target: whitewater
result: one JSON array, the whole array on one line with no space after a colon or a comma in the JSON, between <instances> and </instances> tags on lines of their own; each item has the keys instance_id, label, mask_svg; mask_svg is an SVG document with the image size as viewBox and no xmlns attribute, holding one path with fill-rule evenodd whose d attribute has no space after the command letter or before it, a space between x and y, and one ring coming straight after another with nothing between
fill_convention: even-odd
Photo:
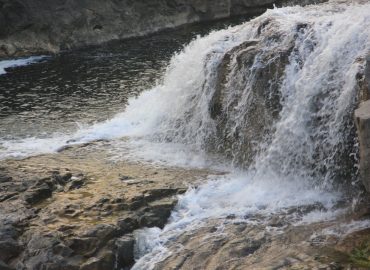
<instances>
[{"instance_id":1,"label":"whitewater","mask_svg":"<svg viewBox=\"0 0 370 270\"><path fill-rule=\"evenodd\" d=\"M39 62L47 57L44 56L32 56L34 57L22 58L14 60L6 60L0 61L0 75L3 75L7 73L6 70L6 69L11 68L22 66L24 66Z\"/></svg>"},{"instance_id":2,"label":"whitewater","mask_svg":"<svg viewBox=\"0 0 370 270\"><path fill-rule=\"evenodd\" d=\"M37 154L54 152L66 146L99 140L112 140L116 146L112 151L117 159L124 148L130 159L145 160L159 160L166 165L193 167L210 167L229 172L224 175L211 177L208 182L196 188L192 188L184 195L179 198L179 202L168 223L163 230L155 228L136 231L136 249L137 261L133 269L152 269L157 263L171 254L170 245L182 232L206 225L209 220L222 220L233 214L238 221L249 222L246 216L258 214L264 218L290 207L319 204L324 207L305 216L291 216L291 223L327 221L345 211L336 207L338 201L344 199L341 186L353 186L356 193L357 177L357 142L354 135L353 112L358 102L357 76L364 69L364 58L370 51L370 3L344 3L339 0L318 6L275 8L244 24L211 33L204 37L198 37L173 56L166 70L162 81L153 88L130 100L125 111L102 123L80 128L77 132L69 134L55 133L53 137L3 140L0 145L0 158L23 157ZM278 97L277 115L255 114L252 108L266 105L253 92L259 82L258 72L280 60L281 54L286 54L287 58L283 70L272 74L277 76L268 81L267 101ZM228 58L226 74L224 78L220 113L215 117L210 107L216 95L218 75L226 54ZM240 69L238 54L233 54L233 49L241 45L246 46L244 42L250 42L256 51L249 66ZM260 119L265 125L261 133L246 132ZM254 155L246 157L246 144ZM220 134L220 125L224 128Z\"/></svg>"}]
</instances>

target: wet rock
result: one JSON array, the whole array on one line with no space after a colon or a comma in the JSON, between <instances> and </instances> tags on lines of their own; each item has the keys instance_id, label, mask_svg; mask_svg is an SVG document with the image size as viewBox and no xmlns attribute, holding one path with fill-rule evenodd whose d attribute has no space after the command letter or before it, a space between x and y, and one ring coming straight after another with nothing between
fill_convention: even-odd
<instances>
[{"instance_id":1,"label":"wet rock","mask_svg":"<svg viewBox=\"0 0 370 270\"><path fill-rule=\"evenodd\" d=\"M97 163L99 155L92 159L82 154L77 166L75 151L87 151L88 155L96 155L96 151L89 151L89 145L82 148L75 147L57 154L52 157L40 156L22 160L10 160L1 164L7 167L0 172L12 177L12 181L0 183L0 198L5 198L0 203L0 258L4 263L21 270L48 270L113 269L117 257L117 266L125 270L133 264L133 250L134 240L131 233L142 226L164 226L176 202L175 195L186 191L184 185L176 180L181 177L187 180L186 176L193 181L200 178L193 172L158 169L135 164L136 165ZM127 181L119 180L123 172L133 174L138 185L127 185ZM70 162L61 161L57 157L71 155ZM80 171L80 167L91 168L85 172Z\"/></svg>"},{"instance_id":2,"label":"wet rock","mask_svg":"<svg viewBox=\"0 0 370 270\"><path fill-rule=\"evenodd\" d=\"M355 112L357 131L360 143L360 175L363 183L367 191L370 192L370 100L360 103L360 106Z\"/></svg>"},{"instance_id":3,"label":"wet rock","mask_svg":"<svg viewBox=\"0 0 370 270\"><path fill-rule=\"evenodd\" d=\"M250 255L254 253L262 246L263 242L264 241L258 241L251 239L247 239L241 243L239 243L239 246L231 250L233 256L240 257L244 257Z\"/></svg>"},{"instance_id":4,"label":"wet rock","mask_svg":"<svg viewBox=\"0 0 370 270\"><path fill-rule=\"evenodd\" d=\"M0 174L0 183L3 183L12 181L12 177L5 175Z\"/></svg>"},{"instance_id":5,"label":"wet rock","mask_svg":"<svg viewBox=\"0 0 370 270\"><path fill-rule=\"evenodd\" d=\"M8 261L12 258L17 256L22 251L22 247L21 246L17 241L12 238L8 237L4 238L1 238L0 243L0 260L7 261Z\"/></svg>"},{"instance_id":6,"label":"wet rock","mask_svg":"<svg viewBox=\"0 0 370 270\"><path fill-rule=\"evenodd\" d=\"M370 99L370 54L367 55L367 56L362 59L359 59L360 62L364 61L365 62L365 66L364 71L357 75L357 77L358 83L360 92L359 95L361 101L366 101Z\"/></svg>"},{"instance_id":7,"label":"wet rock","mask_svg":"<svg viewBox=\"0 0 370 270\"><path fill-rule=\"evenodd\" d=\"M279 117L279 113L281 109L279 90L280 84L283 79L284 71L286 66L289 62L289 56L294 46L294 40L293 38L279 50L262 56L260 53L263 49L264 43L260 40L248 40L229 50L224 56L217 69L217 76L215 84L215 89L209 107L210 114L216 123L216 138L210 138L207 146L210 151L218 151L225 155L229 156L233 161L242 166L248 166L253 160L253 158L258 150L259 140L266 140L274 121ZM274 30L274 24L268 20L260 25L265 31L270 31L274 36L269 37L278 43L281 38ZM231 115L240 115L246 125L238 125L236 129L234 119ZM239 103L242 99L244 103L243 108L247 108L244 112L239 111ZM249 89L248 100L242 98L247 88ZM249 81L244 78L254 78ZM257 64L260 68L253 68Z\"/></svg>"},{"instance_id":8,"label":"wet rock","mask_svg":"<svg viewBox=\"0 0 370 270\"><path fill-rule=\"evenodd\" d=\"M0 195L0 202L7 201L5 200L11 199L17 197L18 193L16 192L6 192L8 193L4 193Z\"/></svg>"},{"instance_id":9,"label":"wet rock","mask_svg":"<svg viewBox=\"0 0 370 270\"><path fill-rule=\"evenodd\" d=\"M125 181L133 179L132 177L125 175L120 175L120 179L121 181Z\"/></svg>"},{"instance_id":10,"label":"wet rock","mask_svg":"<svg viewBox=\"0 0 370 270\"><path fill-rule=\"evenodd\" d=\"M57 270L68 269L75 270L79 269L79 264L82 262L73 257L71 258L67 257L72 254L72 251L66 247L58 237L40 232L28 232L26 237L30 237L29 238L27 246L25 250L22 254L19 260L19 269L36 269Z\"/></svg>"},{"instance_id":11,"label":"wet rock","mask_svg":"<svg viewBox=\"0 0 370 270\"><path fill-rule=\"evenodd\" d=\"M12 268L8 265L2 261L0 259L0 270L14 270L16 269Z\"/></svg>"},{"instance_id":12,"label":"wet rock","mask_svg":"<svg viewBox=\"0 0 370 270\"><path fill-rule=\"evenodd\" d=\"M114 269L115 257L112 251L107 251L100 255L101 256L89 258L86 262L81 265L80 270L97 270L110 269Z\"/></svg>"},{"instance_id":13,"label":"wet rock","mask_svg":"<svg viewBox=\"0 0 370 270\"><path fill-rule=\"evenodd\" d=\"M161 198L170 196L178 194L178 189L168 188L164 189L152 189L147 191L144 196L146 197L144 198L148 201L156 200Z\"/></svg>"},{"instance_id":14,"label":"wet rock","mask_svg":"<svg viewBox=\"0 0 370 270\"><path fill-rule=\"evenodd\" d=\"M145 199L143 194L141 194L133 197L127 202L126 207L127 210L136 210L146 205L147 203Z\"/></svg>"},{"instance_id":15,"label":"wet rock","mask_svg":"<svg viewBox=\"0 0 370 270\"><path fill-rule=\"evenodd\" d=\"M163 219L157 216L153 213L143 213L140 217L138 221L139 221L139 226L142 227L162 227L164 226L164 222Z\"/></svg>"},{"instance_id":16,"label":"wet rock","mask_svg":"<svg viewBox=\"0 0 370 270\"><path fill-rule=\"evenodd\" d=\"M49 185L48 185L45 183L42 184L32 188L26 192L25 193L23 196L24 200L28 203L30 204L34 204L39 202L52 196L52 190Z\"/></svg>"},{"instance_id":17,"label":"wet rock","mask_svg":"<svg viewBox=\"0 0 370 270\"><path fill-rule=\"evenodd\" d=\"M360 96L364 101L360 103L359 108L355 112L355 121L357 129L357 134L359 139L360 147L360 177L367 191L370 192L370 100L368 100L370 97L370 56L369 54L365 60L365 71L361 79L360 83L361 91Z\"/></svg>"},{"instance_id":18,"label":"wet rock","mask_svg":"<svg viewBox=\"0 0 370 270\"><path fill-rule=\"evenodd\" d=\"M81 188L84 184L85 183L85 179L74 179L69 183L67 184L64 190L67 191L68 191Z\"/></svg>"},{"instance_id":19,"label":"wet rock","mask_svg":"<svg viewBox=\"0 0 370 270\"><path fill-rule=\"evenodd\" d=\"M117 258L117 263L118 269L129 266L133 265L134 261L134 245L135 241L133 235L129 234L124 236L120 238L115 241L116 250Z\"/></svg>"},{"instance_id":20,"label":"wet rock","mask_svg":"<svg viewBox=\"0 0 370 270\"><path fill-rule=\"evenodd\" d=\"M172 209L173 209L176 204L177 201L174 199L168 198L150 203L148 207L143 209L139 214L138 222L139 222L140 227L158 227L163 228L171 214Z\"/></svg>"},{"instance_id":21,"label":"wet rock","mask_svg":"<svg viewBox=\"0 0 370 270\"><path fill-rule=\"evenodd\" d=\"M78 253L86 257L88 257L92 255L90 254L94 254L97 249L96 245L98 241L98 239L94 237L73 237L75 238L71 238L66 241L69 248L73 250L78 251Z\"/></svg>"},{"instance_id":22,"label":"wet rock","mask_svg":"<svg viewBox=\"0 0 370 270\"><path fill-rule=\"evenodd\" d=\"M67 173L63 175L59 175L61 174L57 171L55 173L54 171L52 177L54 181L58 184L62 186L66 185L71 179L72 178L72 174L71 173Z\"/></svg>"},{"instance_id":23,"label":"wet rock","mask_svg":"<svg viewBox=\"0 0 370 270\"><path fill-rule=\"evenodd\" d=\"M129 233L139 228L139 223L137 219L139 218L135 217L125 217L125 218L118 220L117 225L120 229L122 234Z\"/></svg>"},{"instance_id":24,"label":"wet rock","mask_svg":"<svg viewBox=\"0 0 370 270\"><path fill-rule=\"evenodd\" d=\"M118 235L119 228L116 226L108 224L99 224L82 234L83 237L94 237L98 239L103 242L104 242Z\"/></svg>"}]
</instances>

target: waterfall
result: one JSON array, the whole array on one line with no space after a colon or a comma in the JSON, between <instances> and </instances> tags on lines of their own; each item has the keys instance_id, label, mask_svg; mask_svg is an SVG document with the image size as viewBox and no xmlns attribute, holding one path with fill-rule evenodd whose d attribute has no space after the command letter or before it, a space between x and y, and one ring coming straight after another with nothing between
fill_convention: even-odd
<instances>
[{"instance_id":1,"label":"waterfall","mask_svg":"<svg viewBox=\"0 0 370 270\"><path fill-rule=\"evenodd\" d=\"M354 167L356 155L352 116L357 100L357 74L361 73L364 63L363 59L369 49L369 32L366 27L369 23L369 4L340 4L336 2L318 6L296 7L270 10L263 15L242 25L213 33L193 41L180 53L174 56L168 68L163 83L133 101L119 121L130 119L131 135L149 136L151 140L180 143L210 153L218 153L231 159L233 163L257 171L266 171L286 177L297 177L311 181L319 179L323 186L330 186L336 178L351 178L356 173Z\"/></svg>"},{"instance_id":2,"label":"waterfall","mask_svg":"<svg viewBox=\"0 0 370 270\"><path fill-rule=\"evenodd\" d=\"M320 209L313 207L308 215L292 216L292 222L330 219L338 213L337 202L344 197L342 186L351 187L357 180L357 146L353 117L353 112L358 102L359 91L358 80L364 69L364 59L370 50L370 4L366 1L346 1L334 0L319 5L289 7L269 10L261 16L243 24L197 37L172 57L162 80L153 88L130 100L125 111L104 122L82 128L74 134L58 134L50 138L30 138L7 141L0 144L0 158L54 151L63 146L101 139L127 138L116 144L117 152L121 152L117 144L123 142L126 156L130 150L136 156L149 156L149 160L156 160L160 157L172 165L184 156L193 158L196 153L195 163L201 163L202 158L215 157L230 164L230 174L212 177L207 182L197 188L192 188L184 195L179 198L179 202L168 223L163 230L154 228L137 231L137 262L133 269L152 269L172 252L169 247L182 232L202 226L209 220L222 220L231 215L242 222L249 222L248 217L258 214L258 220L263 226L264 219L287 208L320 204Z\"/></svg>"},{"instance_id":3,"label":"waterfall","mask_svg":"<svg viewBox=\"0 0 370 270\"><path fill-rule=\"evenodd\" d=\"M209 153L216 153L226 157L244 170L211 181L196 189L192 189L182 197L168 224L163 230L155 229L142 230L137 233L137 253L140 258L133 269L152 269L156 263L170 254L166 245L184 231L192 229L206 220L226 217L231 214L242 218L251 213L267 215L288 207L318 203L324 206L329 216L335 212L331 208L340 195L335 190L342 185L351 185L357 178L356 160L357 151L353 117L353 112L358 100L358 75L364 71L364 57L370 52L370 3L346 3L342 1L332 1L325 4L315 6L274 9L247 23L198 38L185 47L183 51L174 56L167 70L163 83L132 102L126 113L137 119L134 135L146 136L157 142L176 142ZM145 115L134 116L139 109L146 109Z\"/></svg>"}]
</instances>

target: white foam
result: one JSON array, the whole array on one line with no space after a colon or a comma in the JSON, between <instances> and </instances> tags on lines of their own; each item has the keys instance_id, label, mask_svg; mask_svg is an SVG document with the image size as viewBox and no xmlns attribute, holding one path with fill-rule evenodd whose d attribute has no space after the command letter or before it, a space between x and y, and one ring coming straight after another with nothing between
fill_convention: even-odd
<instances>
[{"instance_id":1,"label":"white foam","mask_svg":"<svg viewBox=\"0 0 370 270\"><path fill-rule=\"evenodd\" d=\"M7 73L6 70L7 68L11 68L16 67L23 66L38 62L46 57L44 56L33 56L31 57L18 59L12 60L6 60L0 61L0 75L6 74Z\"/></svg>"},{"instance_id":2,"label":"white foam","mask_svg":"<svg viewBox=\"0 0 370 270\"><path fill-rule=\"evenodd\" d=\"M137 257L140 258L135 265L133 269L152 269L157 262L161 261L171 254L170 245L172 249L176 246L173 242L182 233L193 230L206 224L206 222L212 219L223 219L228 216L233 215L235 219L249 223L248 216L258 215L259 219L260 225L265 227L263 217L267 218L276 213L292 207L296 207L320 203L328 210L325 216L330 215L331 210L337 199L338 193L320 191L308 186L303 186L300 180L292 181L292 179L277 179L265 172L264 176L255 174L248 174L240 172L227 175L221 177L219 176L198 188L189 190L185 195L181 196L179 202L168 223L162 231L155 228L140 230L136 232L137 244Z\"/></svg>"},{"instance_id":3,"label":"white foam","mask_svg":"<svg viewBox=\"0 0 370 270\"><path fill-rule=\"evenodd\" d=\"M266 216L271 215L289 207L317 204L323 205L324 211L312 211L300 217L296 224L333 220L346 210L337 210L333 207L341 195L331 190L337 164L336 154L345 152L345 142L352 127L345 119L350 119L356 98L356 75L363 68L360 60L370 49L370 4L360 5L330 3L319 7L313 6L306 8L296 7L271 10L256 20L225 32L211 34L208 41L216 36L223 45L219 46L218 41L209 43L207 53L214 50L201 70L203 85L194 84L189 88L183 86L179 98L164 99L169 103L163 113L160 109L156 118L158 123L152 126L164 139L168 136L173 139L202 148L203 141L213 137L214 125L207 111L212 89L203 86L212 81L212 74L220 59L219 49L224 50L245 40L264 37L257 36L254 27L267 18L273 21L274 33L278 33L283 38L277 44L266 39L265 49L261 54L270 52L289 42L291 38L295 38L295 46L285 73L285 78L279 90L283 98L279 121L277 121L271 142L261 147L262 151L255 159L255 167L246 174L232 174L192 190L179 200L178 206L169 223L158 236L159 231L152 229L137 232L138 244L137 251L144 256L139 259L133 269L152 269L156 263L169 255L168 244L185 230L193 229L210 219L224 218L231 214L241 217L251 214ZM248 94L251 89L246 88L239 102L240 106L231 122L236 128L244 123L239 121L247 110ZM297 25L309 25L308 30L296 33ZM149 237L154 237L155 241L148 246ZM229 91L231 100L235 97L233 91ZM187 57L191 58L196 52L192 51ZM198 45L195 40L193 48ZM168 95L164 92L162 98ZM326 119L321 122L316 119Z\"/></svg>"},{"instance_id":4,"label":"white foam","mask_svg":"<svg viewBox=\"0 0 370 270\"><path fill-rule=\"evenodd\" d=\"M343 237L350 234L366 229L370 229L370 221L368 220L351 220L351 221L340 223L334 224L334 225L324 229L320 232L316 233L311 237L314 238L318 236L328 236Z\"/></svg>"}]
</instances>

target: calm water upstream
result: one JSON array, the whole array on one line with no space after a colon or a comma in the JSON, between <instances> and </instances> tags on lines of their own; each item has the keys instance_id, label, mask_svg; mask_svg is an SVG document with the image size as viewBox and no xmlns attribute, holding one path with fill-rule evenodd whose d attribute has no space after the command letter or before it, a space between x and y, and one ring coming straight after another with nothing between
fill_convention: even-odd
<instances>
[{"instance_id":1,"label":"calm water upstream","mask_svg":"<svg viewBox=\"0 0 370 270\"><path fill-rule=\"evenodd\" d=\"M7 69L7 73L0 76L0 141L29 137L46 137L52 133L59 132L64 133L72 132L80 125L87 125L108 119L118 112L123 111L128 98L137 94L155 84L156 80L160 80L164 70L168 62L173 54L198 35L204 35L212 30L226 27L247 20L245 18L190 25L144 37L122 41L116 41L97 47L93 47L62 53L56 56L48 57L37 63L25 66Z\"/></svg>"}]
</instances>

